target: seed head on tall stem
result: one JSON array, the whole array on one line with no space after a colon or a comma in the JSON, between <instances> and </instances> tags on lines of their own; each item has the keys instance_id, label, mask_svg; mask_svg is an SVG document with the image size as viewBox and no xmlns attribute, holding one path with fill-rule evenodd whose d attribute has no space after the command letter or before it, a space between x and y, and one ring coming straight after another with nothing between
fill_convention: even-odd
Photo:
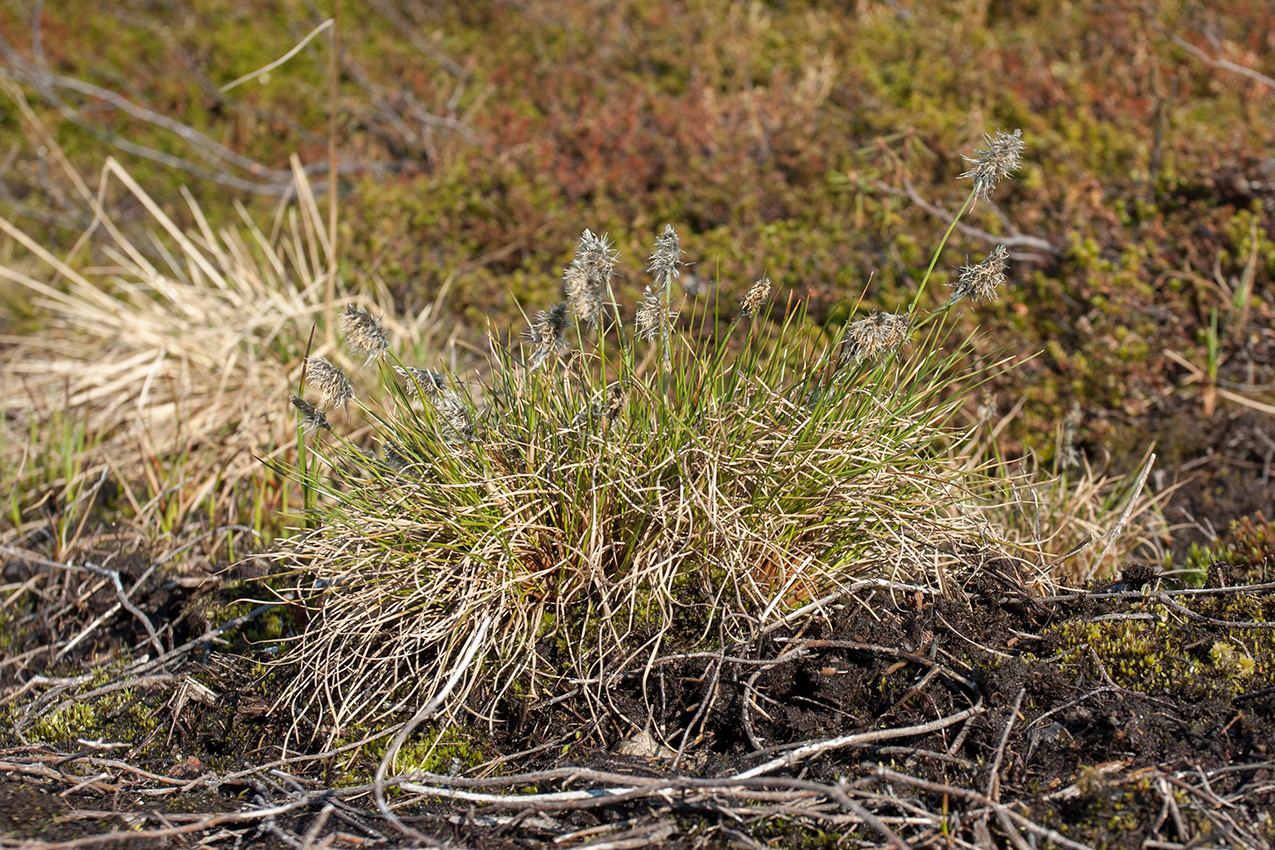
<instances>
[{"instance_id":1,"label":"seed head on tall stem","mask_svg":"<svg viewBox=\"0 0 1275 850\"><path fill-rule=\"evenodd\" d=\"M664 314L664 304L660 290L646 286L642 300L638 306L635 318L635 323L638 335L642 338L649 341L662 333Z\"/></svg>"},{"instance_id":2,"label":"seed head on tall stem","mask_svg":"<svg viewBox=\"0 0 1275 850\"><path fill-rule=\"evenodd\" d=\"M388 338L382 326L380 319L351 305L347 305L341 320L342 329L345 334L347 347L354 353L367 356L367 362L383 355L388 349Z\"/></svg>"},{"instance_id":3,"label":"seed head on tall stem","mask_svg":"<svg viewBox=\"0 0 1275 850\"><path fill-rule=\"evenodd\" d=\"M618 252L614 250L613 244L605 234L599 236L586 228L583 232L578 246L574 262L580 266L592 278L602 286L610 282L618 258Z\"/></svg>"},{"instance_id":4,"label":"seed head on tall stem","mask_svg":"<svg viewBox=\"0 0 1275 850\"><path fill-rule=\"evenodd\" d=\"M979 302L989 302L995 300L997 296L996 289L1006 281L1005 273L1008 255L1007 247L1000 245L995 248L982 263L962 266L957 282L952 285L952 293L948 306L966 298Z\"/></svg>"},{"instance_id":5,"label":"seed head on tall stem","mask_svg":"<svg viewBox=\"0 0 1275 850\"><path fill-rule=\"evenodd\" d=\"M847 326L842 338L842 353L840 361L842 365L853 364L891 353L903 345L910 336L911 324L906 316L892 313L878 312L868 317L851 323Z\"/></svg>"},{"instance_id":6,"label":"seed head on tall stem","mask_svg":"<svg viewBox=\"0 0 1275 850\"><path fill-rule=\"evenodd\" d=\"M326 408L339 407L347 410L349 402L354 398L353 386L343 370L322 357L311 356L306 359L307 374L309 383L321 392L321 405Z\"/></svg>"},{"instance_id":7,"label":"seed head on tall stem","mask_svg":"<svg viewBox=\"0 0 1275 850\"><path fill-rule=\"evenodd\" d=\"M974 157L963 157L974 166L959 176L961 178L971 178L974 183L974 197L988 199L999 181L1012 175L1019 166L1024 145L1021 130L1016 129L1013 133L1008 134L998 131L994 137L989 135L984 136L988 147L981 149L976 149Z\"/></svg>"},{"instance_id":8,"label":"seed head on tall stem","mask_svg":"<svg viewBox=\"0 0 1275 850\"><path fill-rule=\"evenodd\" d=\"M410 397L416 397L422 395L429 400L435 398L447 388L448 383L445 375L425 369L395 365L393 370L405 379L405 388Z\"/></svg>"},{"instance_id":9,"label":"seed head on tall stem","mask_svg":"<svg viewBox=\"0 0 1275 850\"><path fill-rule=\"evenodd\" d=\"M601 320L602 310L601 289L583 268L573 263L565 269L563 277L565 296L579 322L596 328Z\"/></svg>"},{"instance_id":10,"label":"seed head on tall stem","mask_svg":"<svg viewBox=\"0 0 1275 850\"><path fill-rule=\"evenodd\" d=\"M680 247L678 235L672 225L667 226L657 239L654 251L650 256L647 269L654 279L654 287L648 286L638 310L637 319L638 333L650 340L658 333L660 340L665 371L671 370L671 326L675 316L670 307L670 284L679 274Z\"/></svg>"},{"instance_id":11,"label":"seed head on tall stem","mask_svg":"<svg viewBox=\"0 0 1275 850\"><path fill-rule=\"evenodd\" d=\"M573 261L564 272L564 290L567 300L580 322L597 328L601 322L604 308L604 292L608 289L618 256L606 235L598 236L587 228L582 235Z\"/></svg>"},{"instance_id":12,"label":"seed head on tall stem","mask_svg":"<svg viewBox=\"0 0 1275 850\"><path fill-rule=\"evenodd\" d=\"M328 421L323 410L313 405L296 395L292 395L290 400L293 406L298 410L302 417L301 422L303 433L309 434L321 429L332 431L332 426Z\"/></svg>"},{"instance_id":13,"label":"seed head on tall stem","mask_svg":"<svg viewBox=\"0 0 1275 850\"><path fill-rule=\"evenodd\" d=\"M569 347L565 339L565 333L567 326L567 303L559 303L549 310L539 310L529 329L523 335L532 343L532 351L527 362L528 368L534 370L556 356L566 353Z\"/></svg>"},{"instance_id":14,"label":"seed head on tall stem","mask_svg":"<svg viewBox=\"0 0 1275 850\"><path fill-rule=\"evenodd\" d=\"M680 245L678 235L670 223L656 240L655 249L649 258L648 271L656 281L657 286L666 287L671 281L679 276Z\"/></svg>"},{"instance_id":15,"label":"seed head on tall stem","mask_svg":"<svg viewBox=\"0 0 1275 850\"><path fill-rule=\"evenodd\" d=\"M769 277L763 277L751 286L741 301L740 318L744 319L756 316L769 298L772 290L772 285Z\"/></svg>"},{"instance_id":16,"label":"seed head on tall stem","mask_svg":"<svg viewBox=\"0 0 1275 850\"><path fill-rule=\"evenodd\" d=\"M997 132L995 136L985 136L987 148L975 150L975 157L965 157L974 167L961 174L959 178L972 178L973 184L972 189L960 209L952 220L934 252L929 265L908 310L910 316L915 316L931 276L946 245L961 218L971 209L980 197L987 198L1000 180L1010 176L1018 169L1024 147L1021 130L1017 129L1012 133Z\"/></svg>"}]
</instances>

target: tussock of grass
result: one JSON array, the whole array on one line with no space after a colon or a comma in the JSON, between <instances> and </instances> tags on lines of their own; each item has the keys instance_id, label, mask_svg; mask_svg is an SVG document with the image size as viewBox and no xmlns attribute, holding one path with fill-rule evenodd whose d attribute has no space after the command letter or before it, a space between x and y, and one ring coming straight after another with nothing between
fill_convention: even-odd
<instances>
[{"instance_id":1,"label":"tussock of grass","mask_svg":"<svg viewBox=\"0 0 1275 850\"><path fill-rule=\"evenodd\" d=\"M1001 522L989 498L996 490L985 465L955 453L966 437L953 423L958 407L1000 364L973 370L964 367L969 339L948 346L947 315L964 297L990 298L1004 278L1005 251L997 251L978 287L960 290L933 314L913 308L899 313L874 312L849 324L833 345L805 323L799 306L774 324L765 280L740 294L742 309L728 336L699 351L679 336L669 286L678 265L677 234L669 227L658 238L649 268L654 277L628 329L610 288L616 256L606 238L586 230L563 282L567 303L535 315L522 354L492 346L491 381L462 386L458 378L392 360L380 366L385 398L355 400L374 425L381 452L372 455L340 435L314 431L311 445L327 475L316 476L314 463L293 472L320 493L317 530L288 541L277 556L296 573L297 598L306 599L306 621L281 662L295 674L281 700L297 720L337 735L355 723L380 721L425 699L458 668L462 647L478 633L484 641L453 702L490 718L507 697L535 700L574 690L603 712L616 676L668 651L722 647L753 640L768 623L865 575L894 582L898 587L957 598L987 556L1008 559L1027 583L1047 588L1052 581L1043 549ZM967 206L1013 170L1021 145L1016 134L989 141L997 166L971 190Z\"/></svg>"},{"instance_id":2,"label":"tussock of grass","mask_svg":"<svg viewBox=\"0 0 1275 850\"><path fill-rule=\"evenodd\" d=\"M506 359L493 385L476 388L476 433L466 441L435 405L413 406L395 393L377 428L383 453L371 463L356 446L331 437L318 451L339 474L328 486L322 530L292 541L284 549L315 609L289 660L301 670L287 696L297 714L343 726L423 695L445 674L474 622L494 615L483 696L492 701L517 686L530 698L579 684L604 696L607 674L632 656L654 655L674 644L719 646L746 639L767 620L865 573L928 586L959 579L966 568L958 550L984 530L970 492L970 474L945 463L952 401L942 398L954 364L874 363L825 382L828 353L787 363L782 353L808 348L810 339L795 320L774 341L748 347L733 361L677 347L667 394L660 371L627 373L606 388L599 355L578 353L558 370L525 371Z\"/></svg>"},{"instance_id":3,"label":"tussock of grass","mask_svg":"<svg viewBox=\"0 0 1275 850\"><path fill-rule=\"evenodd\" d=\"M614 676L664 652L747 642L774 619L865 576L955 598L986 557L1009 558L1026 582L1048 587L1059 552L1037 524L1010 520L1025 502L981 460L984 445L956 424L958 411L997 365L966 368L972 340L948 340L948 316L964 297L991 298L1004 274L1004 257L932 314L919 309L927 276L909 309L865 312L832 341L805 321L799 305L774 310L768 280L738 289L739 316L724 337L699 350L680 331L718 325L672 294L679 258L675 231L660 233L649 268L653 275L633 328L625 325L610 285L616 257L607 239L586 231L576 260L564 275L565 303L536 313L521 352L497 346L480 379L425 365L432 313L403 324L380 306L328 305L322 295L331 254L317 205L299 168L296 205L281 206L271 227L213 230L192 202L189 229L176 224L116 162L109 161L102 182L118 181L147 213L154 230L145 240L128 234L94 195L85 196L97 222L83 242L107 262L86 268L78 248L59 258L7 222L4 231L52 270L53 282L8 264L0 274L37 294L55 319L49 332L5 350L5 464L23 471L25 441L59 411L74 411L74 452L91 452L124 483L141 476L153 498L131 497L144 517L162 494L175 494L174 524L207 502L242 503L240 485L260 486L260 456L304 491L308 530L283 544L276 556L292 572L307 614L282 663L293 673L283 700L298 721L335 733L417 703L450 674L478 622L492 624L448 711L467 704L489 716L505 698L531 699L576 689L601 712ZM310 351L311 327L339 321L349 352L321 344ZM67 459L61 484L83 483L89 467ZM289 433L286 401L291 383L301 440ZM1085 491L1077 516L1100 494Z\"/></svg>"}]
</instances>

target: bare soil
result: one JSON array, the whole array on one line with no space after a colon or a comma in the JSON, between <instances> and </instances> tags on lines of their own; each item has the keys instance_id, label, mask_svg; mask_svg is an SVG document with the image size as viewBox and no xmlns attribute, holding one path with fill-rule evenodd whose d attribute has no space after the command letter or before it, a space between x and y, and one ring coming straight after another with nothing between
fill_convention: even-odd
<instances>
[{"instance_id":1,"label":"bare soil","mask_svg":"<svg viewBox=\"0 0 1275 850\"><path fill-rule=\"evenodd\" d=\"M1269 563L1220 564L1209 578L1231 587L1208 594L1161 595L1155 569L1131 564L1113 586L1043 599L1019 582L1010 562L991 561L949 600L888 589L863 591L742 646L665 657L616 679L607 716L589 716L583 699L510 702L492 726L478 721L463 731L489 765L419 778L423 785L497 795L487 802L389 792L399 817L420 836L405 835L379 813L366 788L382 748L275 766L287 720L268 711L275 684L252 663L270 644L250 642L251 619L230 646L200 645L149 671L129 702L98 710L98 728L55 736L15 722L39 688L13 703L0 745L0 843L6 846L351 846L551 847L611 841L607 846L887 846L895 839L920 848L1033 836L1038 846L1167 846L1269 847L1275 838L1275 674L1270 647L1275 606ZM38 671L55 678L110 650L146 646L147 632L136 617L115 617L79 650L54 663L38 649L90 622L116 600L109 589L87 595L77 612L52 616L53 585L70 579L59 572L23 602L26 629L7 650L0 688L6 693ZM202 632L209 588L193 592L165 575L142 584L134 598L170 646ZM1164 681L1136 667L1137 652L1164 653ZM566 802L529 795L591 788L592 796ZM188 677L208 686L214 698L179 697ZM117 559L121 572L141 574L146 558ZM286 756L322 750L293 740ZM130 729L141 705L154 723ZM623 783L636 783L637 791L609 800ZM51 569L9 561L6 571ZM876 739L837 744L860 732Z\"/></svg>"}]
</instances>

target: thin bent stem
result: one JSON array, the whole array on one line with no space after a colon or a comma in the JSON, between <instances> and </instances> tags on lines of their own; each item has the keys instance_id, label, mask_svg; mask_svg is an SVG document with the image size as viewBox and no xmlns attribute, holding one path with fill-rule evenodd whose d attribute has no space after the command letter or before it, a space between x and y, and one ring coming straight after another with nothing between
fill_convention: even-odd
<instances>
[{"instance_id":1,"label":"thin bent stem","mask_svg":"<svg viewBox=\"0 0 1275 850\"><path fill-rule=\"evenodd\" d=\"M958 212L954 217L935 250L930 263L911 304L908 312L909 320L914 316L929 280L941 254L957 223L970 208L976 196L976 189L972 189Z\"/></svg>"},{"instance_id":2,"label":"thin bent stem","mask_svg":"<svg viewBox=\"0 0 1275 850\"><path fill-rule=\"evenodd\" d=\"M660 334L663 362L663 389L666 396L669 390L672 370L671 351L671 310L670 306L671 294L671 278L665 274L661 287L661 309L662 307Z\"/></svg>"}]
</instances>

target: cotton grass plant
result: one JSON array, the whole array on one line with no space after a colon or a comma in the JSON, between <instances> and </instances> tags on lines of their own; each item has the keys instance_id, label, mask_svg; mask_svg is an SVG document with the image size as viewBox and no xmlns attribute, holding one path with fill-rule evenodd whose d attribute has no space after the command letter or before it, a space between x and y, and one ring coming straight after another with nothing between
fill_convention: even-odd
<instances>
[{"instance_id":1,"label":"cotton grass plant","mask_svg":"<svg viewBox=\"0 0 1275 850\"><path fill-rule=\"evenodd\" d=\"M310 444L331 474L321 479L318 530L293 539L278 556L293 570L307 618L281 662L293 674L282 700L298 719L336 736L422 703L454 672L465 643L479 633L485 638L450 705L492 719L504 700L538 700L574 691L601 713L616 676L664 653L747 642L774 619L864 576L954 598L977 566L976 550L1017 561L1030 582L1050 583L1039 552L996 526L982 498L991 490L979 465L952 461L961 435L953 416L989 371L969 372L964 365L970 340L949 341L948 316L960 301L988 301L1005 278L1005 250L964 271L945 305L929 313L919 308L928 273L909 309L870 312L831 338L806 321L800 305L775 305L765 277L740 293L735 318L713 344L698 350L676 331L714 318L694 311L679 318L671 285L681 265L678 235L670 225L659 234L646 268L653 277L627 325L611 288L619 257L606 237L586 229L563 277L564 302L535 313L517 350L493 346L490 378L482 383L401 361L390 339L376 336L381 396L352 401L375 425L375 449L314 429ZM1015 169L1022 142L1017 134L996 136L976 162L969 205ZM322 376L307 391L329 408L345 397ZM347 342L357 354L369 350L359 331L347 326Z\"/></svg>"}]
</instances>

